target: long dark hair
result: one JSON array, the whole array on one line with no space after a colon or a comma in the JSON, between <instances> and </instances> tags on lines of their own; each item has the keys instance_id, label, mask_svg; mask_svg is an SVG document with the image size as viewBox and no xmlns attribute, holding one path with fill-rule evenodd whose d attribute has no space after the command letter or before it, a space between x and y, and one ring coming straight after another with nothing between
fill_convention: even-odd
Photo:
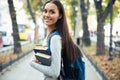
<instances>
[{"instance_id":1,"label":"long dark hair","mask_svg":"<svg viewBox=\"0 0 120 80\"><path fill-rule=\"evenodd\" d=\"M82 54L79 48L73 41L70 34L69 33L67 22L65 13L64 8L60 1L58 0L47 0L47 1L43 7L44 8L46 4L52 2L50 3L54 3L57 7L60 15L62 15L62 18L57 21L56 25L58 32L59 30L60 35L62 38L62 56L66 63L67 61L67 64L70 64L74 62L75 60L76 62L76 59L80 56L82 56Z\"/></svg>"}]
</instances>

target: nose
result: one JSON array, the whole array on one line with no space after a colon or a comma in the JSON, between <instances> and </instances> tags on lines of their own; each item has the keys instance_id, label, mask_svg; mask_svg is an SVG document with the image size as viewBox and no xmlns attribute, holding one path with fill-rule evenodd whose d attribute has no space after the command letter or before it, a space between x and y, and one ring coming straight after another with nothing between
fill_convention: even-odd
<instances>
[{"instance_id":1,"label":"nose","mask_svg":"<svg viewBox=\"0 0 120 80\"><path fill-rule=\"evenodd\" d=\"M46 14L45 12L45 16L49 16L51 15L47 12Z\"/></svg>"}]
</instances>

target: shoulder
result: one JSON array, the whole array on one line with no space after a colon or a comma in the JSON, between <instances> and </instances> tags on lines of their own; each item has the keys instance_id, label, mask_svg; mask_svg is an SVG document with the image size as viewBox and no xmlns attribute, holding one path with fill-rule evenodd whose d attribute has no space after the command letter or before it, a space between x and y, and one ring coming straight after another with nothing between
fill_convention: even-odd
<instances>
[{"instance_id":1,"label":"shoulder","mask_svg":"<svg viewBox=\"0 0 120 80\"><path fill-rule=\"evenodd\" d=\"M58 30L56 30L52 32L51 35L60 35L60 34Z\"/></svg>"},{"instance_id":2,"label":"shoulder","mask_svg":"<svg viewBox=\"0 0 120 80\"><path fill-rule=\"evenodd\" d=\"M58 31L56 29L55 31L51 33L50 37L52 38L50 39L61 39L61 37Z\"/></svg>"},{"instance_id":3,"label":"shoulder","mask_svg":"<svg viewBox=\"0 0 120 80\"><path fill-rule=\"evenodd\" d=\"M55 35L51 37L51 41L61 40L61 39L60 35Z\"/></svg>"}]
</instances>

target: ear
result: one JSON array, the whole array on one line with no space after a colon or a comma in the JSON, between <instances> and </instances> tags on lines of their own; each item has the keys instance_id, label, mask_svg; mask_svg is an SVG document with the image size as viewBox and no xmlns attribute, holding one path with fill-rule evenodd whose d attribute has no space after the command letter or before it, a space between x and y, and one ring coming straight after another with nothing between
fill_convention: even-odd
<instances>
[{"instance_id":1,"label":"ear","mask_svg":"<svg viewBox=\"0 0 120 80\"><path fill-rule=\"evenodd\" d=\"M60 20L62 18L62 14L60 14L59 17Z\"/></svg>"}]
</instances>

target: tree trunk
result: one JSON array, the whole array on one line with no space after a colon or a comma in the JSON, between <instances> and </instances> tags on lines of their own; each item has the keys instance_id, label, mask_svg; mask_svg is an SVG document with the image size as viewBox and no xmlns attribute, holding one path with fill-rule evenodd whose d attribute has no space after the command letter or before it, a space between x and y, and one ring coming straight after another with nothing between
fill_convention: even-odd
<instances>
[{"instance_id":1,"label":"tree trunk","mask_svg":"<svg viewBox=\"0 0 120 80\"><path fill-rule=\"evenodd\" d=\"M105 23L105 19L106 19L110 11L110 2L109 2L107 7L106 8L104 12L103 13L102 6L102 0L97 1L99 0L94 0L97 14L97 23L98 21L97 30L97 42L96 55L104 54L105 53L105 49L104 36L104 28L103 28ZM114 4L115 0L111 0L113 1L112 4Z\"/></svg>"},{"instance_id":2,"label":"tree trunk","mask_svg":"<svg viewBox=\"0 0 120 80\"><path fill-rule=\"evenodd\" d=\"M31 16L34 24L35 24L34 35L34 43L37 44L38 42L38 31L39 27L36 22L35 16L30 5L30 1L28 0L27 1L27 6Z\"/></svg>"},{"instance_id":3,"label":"tree trunk","mask_svg":"<svg viewBox=\"0 0 120 80\"><path fill-rule=\"evenodd\" d=\"M96 52L97 50L96 54L98 54L96 55L103 54L105 53L105 49L104 38L104 31L103 24L104 26L104 21L100 22L98 22L97 35L97 47L96 50L97 48Z\"/></svg>"},{"instance_id":4,"label":"tree trunk","mask_svg":"<svg viewBox=\"0 0 120 80\"><path fill-rule=\"evenodd\" d=\"M8 0L9 8L9 10L11 17L13 29L13 33L14 47L14 53L16 53L17 54L22 52L21 45L19 41L19 33L18 35L19 31L18 33L18 28L16 20L16 13L14 7L13 0Z\"/></svg>"},{"instance_id":5,"label":"tree trunk","mask_svg":"<svg viewBox=\"0 0 120 80\"><path fill-rule=\"evenodd\" d=\"M90 36L88 29L87 17L88 15L88 9L87 9L85 4L84 1L85 0L80 0L80 5L82 17L82 21L83 29L83 36L82 40L84 45L86 46L90 46L91 45Z\"/></svg>"}]
</instances>

